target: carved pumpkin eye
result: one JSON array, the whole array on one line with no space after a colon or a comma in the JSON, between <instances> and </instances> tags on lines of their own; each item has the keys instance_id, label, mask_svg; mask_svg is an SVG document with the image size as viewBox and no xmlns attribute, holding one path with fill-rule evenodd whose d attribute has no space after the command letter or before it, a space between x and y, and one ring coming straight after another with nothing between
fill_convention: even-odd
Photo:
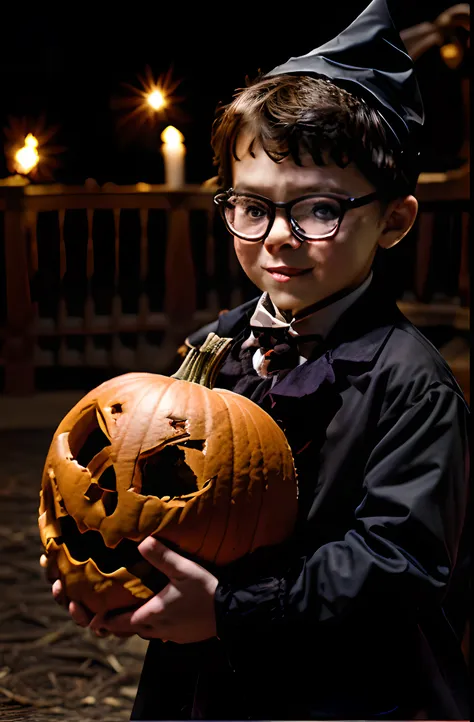
<instances>
[{"instance_id":1,"label":"carved pumpkin eye","mask_svg":"<svg viewBox=\"0 0 474 722\"><path fill-rule=\"evenodd\" d=\"M84 498L93 503L101 500L105 510L106 516L110 516L116 509L118 501L115 470L108 457L108 450L111 446L111 442L100 426L98 415L101 411L91 408L80 420L69 434L69 446L74 459L81 467L89 469L93 478L92 482L84 493ZM121 407L117 404L112 408L116 408L115 413L120 413L116 407Z\"/></svg>"},{"instance_id":2,"label":"carved pumpkin eye","mask_svg":"<svg viewBox=\"0 0 474 722\"><path fill-rule=\"evenodd\" d=\"M199 471L197 467L201 466L204 460L205 440L183 440L178 443L167 445L155 453L140 459L139 464L142 479L141 494L158 496L165 501L173 498L190 494L199 490L198 481Z\"/></svg>"},{"instance_id":3,"label":"carved pumpkin eye","mask_svg":"<svg viewBox=\"0 0 474 722\"><path fill-rule=\"evenodd\" d=\"M74 436L70 433L69 440L69 444L75 459L79 465L86 468L95 456L107 446L110 446L111 442L110 441L100 428L97 422L97 425L80 446L74 444Z\"/></svg>"}]
</instances>

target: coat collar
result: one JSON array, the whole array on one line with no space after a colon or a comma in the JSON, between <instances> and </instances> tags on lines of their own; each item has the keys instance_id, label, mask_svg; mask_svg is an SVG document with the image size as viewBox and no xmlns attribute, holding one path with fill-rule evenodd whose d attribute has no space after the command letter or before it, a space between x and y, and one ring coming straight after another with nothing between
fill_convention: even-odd
<instances>
[{"instance_id":1,"label":"coat collar","mask_svg":"<svg viewBox=\"0 0 474 722\"><path fill-rule=\"evenodd\" d=\"M272 398L285 397L301 398L313 394L323 383L334 384L338 375L358 375L365 372L374 363L392 332L397 319L401 317L395 302L387 298L375 280L367 290L340 318L328 336L317 358L312 359L288 372L284 378L277 382L269 392Z\"/></svg>"},{"instance_id":2,"label":"coat collar","mask_svg":"<svg viewBox=\"0 0 474 722\"><path fill-rule=\"evenodd\" d=\"M367 371L377 358L401 316L395 302L387 297L382 286L375 276L367 291L342 315L328 335L317 356L294 368L265 393L275 402L280 398L304 398L314 393L323 385L333 385L339 376L358 375ZM233 376L238 377L242 372L238 351L248 332L248 325L259 299L256 298L221 316L215 333L222 337L233 337L234 343L227 369Z\"/></svg>"},{"instance_id":3,"label":"coat collar","mask_svg":"<svg viewBox=\"0 0 474 722\"><path fill-rule=\"evenodd\" d=\"M364 372L373 364L391 333L393 329L393 324L374 329L358 338L326 349L324 353L314 360L310 360L288 372L281 381L277 381L269 393L272 398L285 397L301 398L315 393L323 383L335 384L338 373L357 375Z\"/></svg>"}]
</instances>

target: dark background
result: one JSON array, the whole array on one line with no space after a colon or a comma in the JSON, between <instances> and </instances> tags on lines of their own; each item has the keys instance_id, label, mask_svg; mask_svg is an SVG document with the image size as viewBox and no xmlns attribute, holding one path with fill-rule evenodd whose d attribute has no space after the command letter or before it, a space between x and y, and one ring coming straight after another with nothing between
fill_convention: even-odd
<instances>
[{"instance_id":1,"label":"dark background","mask_svg":"<svg viewBox=\"0 0 474 722\"><path fill-rule=\"evenodd\" d=\"M272 3L213 3L190 6L180 2L165 4L125 4L123 12L118 4L94 5L70 5L62 14L44 7L32 14L25 7L13 12L3 30L0 52L1 105L0 118L3 140L10 117L37 119L43 114L47 125L59 127L50 144L65 147L51 181L82 183L89 177L99 182L132 183L139 181L161 183L164 179L159 135L168 123L178 126L185 136L187 149L186 170L188 183L200 183L214 174L210 144L210 131L216 105L230 100L235 88L244 86L246 74L253 78L260 69L267 72L293 55L306 53L343 30L367 4L367 0L315 2L300 3ZM441 60L437 47L417 61L418 75L425 102L427 117L424 146L424 170L452 167L463 137L459 71L449 71ZM174 93L184 99L171 110L169 117L138 129L138 124L118 125L123 112L116 107L117 98L127 95L124 82L139 87L138 77L148 65L156 77L172 68L172 78L183 81ZM399 30L436 17L443 10L455 4L454 0L411 1L391 0L390 9ZM0 178L8 175L5 155L0 151Z\"/></svg>"}]
</instances>

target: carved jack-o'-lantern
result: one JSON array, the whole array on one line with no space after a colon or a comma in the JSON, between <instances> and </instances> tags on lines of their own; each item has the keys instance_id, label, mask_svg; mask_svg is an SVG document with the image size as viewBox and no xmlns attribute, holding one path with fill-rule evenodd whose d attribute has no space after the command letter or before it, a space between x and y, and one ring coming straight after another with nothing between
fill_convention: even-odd
<instances>
[{"instance_id":1,"label":"carved jack-o'-lantern","mask_svg":"<svg viewBox=\"0 0 474 722\"><path fill-rule=\"evenodd\" d=\"M151 534L198 560L218 566L231 562L260 547L281 543L291 532L296 518L297 490L293 458L284 434L270 416L250 400L229 391L209 388L217 370L216 360L223 354L229 341L210 336L200 351L191 352L174 378L150 373L129 373L106 382L86 395L66 416L54 434L43 472L39 524L46 557L58 567L67 598L80 602L96 613L139 604L163 586L163 577L140 556L136 545Z\"/></svg>"}]
</instances>

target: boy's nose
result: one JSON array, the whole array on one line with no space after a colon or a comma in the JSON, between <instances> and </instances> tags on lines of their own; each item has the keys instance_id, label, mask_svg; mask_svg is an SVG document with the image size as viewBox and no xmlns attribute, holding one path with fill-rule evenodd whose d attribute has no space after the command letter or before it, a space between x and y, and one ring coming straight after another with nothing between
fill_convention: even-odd
<instances>
[{"instance_id":1,"label":"boy's nose","mask_svg":"<svg viewBox=\"0 0 474 722\"><path fill-rule=\"evenodd\" d=\"M277 209L276 215L272 226L270 232L264 241L264 245L269 252L273 252L283 246L289 246L292 248L296 249L300 247L302 242L293 235L289 221L283 209Z\"/></svg>"}]
</instances>

